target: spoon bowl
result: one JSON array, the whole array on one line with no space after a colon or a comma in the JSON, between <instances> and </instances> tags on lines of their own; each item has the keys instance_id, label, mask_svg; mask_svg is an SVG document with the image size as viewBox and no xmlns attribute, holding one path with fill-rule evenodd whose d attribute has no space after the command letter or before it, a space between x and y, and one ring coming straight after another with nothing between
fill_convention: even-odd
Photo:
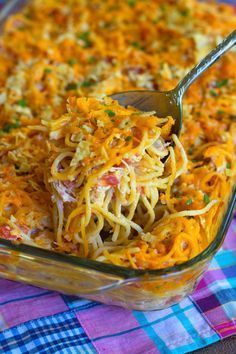
<instances>
[{"instance_id":1,"label":"spoon bowl","mask_svg":"<svg viewBox=\"0 0 236 354\"><path fill-rule=\"evenodd\" d=\"M190 85L208 68L226 52L236 44L236 30L235 30L230 34L214 49L195 66L179 83L173 90L160 92L160 91L141 90L133 91L129 91L118 93L111 95L111 98L118 101L121 106L132 106L142 111L155 111L155 113L158 117L163 118L168 116L172 116L175 122L172 131L174 134L179 135L182 127L182 99L184 94Z\"/></svg>"},{"instance_id":2,"label":"spoon bowl","mask_svg":"<svg viewBox=\"0 0 236 354\"><path fill-rule=\"evenodd\" d=\"M142 111L155 111L155 114L159 117L163 117L172 116L175 121L175 123L172 130L173 134L179 135L181 129L182 123L182 103L180 97L176 94L175 90L167 91L159 92L161 91L143 91L130 91L118 93L111 96L113 99L118 101L120 105L125 106L132 106Z\"/></svg>"}]
</instances>

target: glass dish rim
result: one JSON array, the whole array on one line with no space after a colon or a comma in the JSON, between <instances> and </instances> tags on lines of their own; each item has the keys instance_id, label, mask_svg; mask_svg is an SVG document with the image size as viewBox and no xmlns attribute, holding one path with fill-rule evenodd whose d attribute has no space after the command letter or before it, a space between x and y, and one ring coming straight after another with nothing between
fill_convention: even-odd
<instances>
[{"instance_id":1,"label":"glass dish rim","mask_svg":"<svg viewBox=\"0 0 236 354\"><path fill-rule=\"evenodd\" d=\"M28 256L35 257L62 263L72 266L77 266L86 269L94 270L104 274L108 274L122 277L126 279L138 278L145 275L156 276L168 276L185 270L214 255L217 251L223 241L233 215L234 207L236 203L236 186L232 190L232 195L229 200L227 209L223 216L221 224L213 241L208 245L206 249L193 258L178 265L173 266L161 269L134 269L101 262L76 256L64 254L49 250L43 249L33 246L22 244L13 244L10 240L0 239L0 246L2 245L7 250L19 253L21 257ZM18 5L22 8L29 0L22 1L20 0L9 0L0 11L3 14L0 17L0 28L7 16L14 7Z\"/></svg>"}]
</instances>

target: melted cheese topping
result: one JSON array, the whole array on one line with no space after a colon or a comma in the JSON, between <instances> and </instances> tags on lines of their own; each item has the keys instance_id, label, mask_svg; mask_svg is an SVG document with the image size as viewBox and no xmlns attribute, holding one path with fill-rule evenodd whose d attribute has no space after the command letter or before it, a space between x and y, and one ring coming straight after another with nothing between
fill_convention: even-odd
<instances>
[{"instance_id":1,"label":"melted cheese topping","mask_svg":"<svg viewBox=\"0 0 236 354\"><path fill-rule=\"evenodd\" d=\"M0 118L1 130L0 153L0 229L1 237L42 247L77 254L102 261L135 268L161 268L186 261L202 251L214 238L221 221L235 178L235 133L236 95L235 52L231 51L223 57L189 89L184 102L184 123L180 141L174 136L175 150L165 143L170 138L171 118L155 117L154 112L147 116L130 108L125 109L103 97L110 93L138 88L165 90L172 89L191 67L229 33L235 28L236 22L233 8L227 5L188 1L120 1L115 4L113 0L97 1L33 0L22 12L9 17L0 40ZM169 154L168 161L161 160Z\"/></svg>"}]
</instances>

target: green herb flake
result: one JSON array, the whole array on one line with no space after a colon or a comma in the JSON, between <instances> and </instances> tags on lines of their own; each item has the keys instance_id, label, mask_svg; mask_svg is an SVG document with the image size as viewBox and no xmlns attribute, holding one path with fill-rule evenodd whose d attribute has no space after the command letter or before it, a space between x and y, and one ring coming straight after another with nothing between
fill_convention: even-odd
<instances>
[{"instance_id":1,"label":"green herb flake","mask_svg":"<svg viewBox=\"0 0 236 354\"><path fill-rule=\"evenodd\" d=\"M125 139L126 142L128 142L132 140L132 137L131 136L127 136Z\"/></svg>"},{"instance_id":2,"label":"green herb flake","mask_svg":"<svg viewBox=\"0 0 236 354\"><path fill-rule=\"evenodd\" d=\"M5 133L8 133L14 129L16 129L20 127L20 123L19 120L17 120L13 123L5 124L3 128L2 127L2 131Z\"/></svg>"},{"instance_id":3,"label":"green herb flake","mask_svg":"<svg viewBox=\"0 0 236 354\"><path fill-rule=\"evenodd\" d=\"M144 49L142 45L137 41L134 41L130 43L133 47L137 49L142 50Z\"/></svg>"},{"instance_id":4,"label":"green herb flake","mask_svg":"<svg viewBox=\"0 0 236 354\"><path fill-rule=\"evenodd\" d=\"M79 34L78 33L78 38L83 41L83 46L84 48L88 48L91 47L92 43L90 39L90 32L88 31L84 31L86 32L83 32Z\"/></svg>"},{"instance_id":5,"label":"green herb flake","mask_svg":"<svg viewBox=\"0 0 236 354\"><path fill-rule=\"evenodd\" d=\"M226 164L226 168L229 169L231 169L231 165L228 161Z\"/></svg>"},{"instance_id":6,"label":"green herb flake","mask_svg":"<svg viewBox=\"0 0 236 354\"><path fill-rule=\"evenodd\" d=\"M191 156L193 154L194 148L192 145L188 150L188 152Z\"/></svg>"},{"instance_id":7,"label":"green herb flake","mask_svg":"<svg viewBox=\"0 0 236 354\"><path fill-rule=\"evenodd\" d=\"M114 111L108 109L104 111L106 112L104 113L107 113L109 117L114 117L116 115Z\"/></svg>"},{"instance_id":8,"label":"green herb flake","mask_svg":"<svg viewBox=\"0 0 236 354\"><path fill-rule=\"evenodd\" d=\"M182 197L183 192L181 191L176 191L176 194L173 196L177 199L181 199Z\"/></svg>"},{"instance_id":9,"label":"green herb flake","mask_svg":"<svg viewBox=\"0 0 236 354\"><path fill-rule=\"evenodd\" d=\"M134 7L136 4L136 0L127 0L127 2L130 7Z\"/></svg>"},{"instance_id":10,"label":"green herb flake","mask_svg":"<svg viewBox=\"0 0 236 354\"><path fill-rule=\"evenodd\" d=\"M85 80L81 83L81 87L86 88L86 87L90 87L95 84L93 83L95 82L93 82L89 80Z\"/></svg>"},{"instance_id":11,"label":"green herb flake","mask_svg":"<svg viewBox=\"0 0 236 354\"><path fill-rule=\"evenodd\" d=\"M27 103L25 99L22 99L18 101L18 105L22 107L23 108L25 108L27 105Z\"/></svg>"},{"instance_id":12,"label":"green herb flake","mask_svg":"<svg viewBox=\"0 0 236 354\"><path fill-rule=\"evenodd\" d=\"M217 114L220 115L224 114L224 111L223 110L219 110L218 109Z\"/></svg>"},{"instance_id":13,"label":"green herb flake","mask_svg":"<svg viewBox=\"0 0 236 354\"><path fill-rule=\"evenodd\" d=\"M74 58L72 58L67 61L70 66L72 66L76 64L77 62L78 61Z\"/></svg>"},{"instance_id":14,"label":"green herb flake","mask_svg":"<svg viewBox=\"0 0 236 354\"><path fill-rule=\"evenodd\" d=\"M187 17L189 14L189 9L184 9L180 11L180 14L185 17Z\"/></svg>"},{"instance_id":15,"label":"green herb flake","mask_svg":"<svg viewBox=\"0 0 236 354\"><path fill-rule=\"evenodd\" d=\"M206 194L204 194L204 198L203 199L205 204L208 204L210 201L210 199L208 195Z\"/></svg>"},{"instance_id":16,"label":"green herb flake","mask_svg":"<svg viewBox=\"0 0 236 354\"><path fill-rule=\"evenodd\" d=\"M188 205L188 206L192 204L193 202L191 198L186 201L186 205Z\"/></svg>"},{"instance_id":17,"label":"green herb flake","mask_svg":"<svg viewBox=\"0 0 236 354\"><path fill-rule=\"evenodd\" d=\"M224 78L226 79L223 79L219 81L216 82L215 86L219 88L227 85L228 83L228 79Z\"/></svg>"},{"instance_id":18,"label":"green herb flake","mask_svg":"<svg viewBox=\"0 0 236 354\"><path fill-rule=\"evenodd\" d=\"M77 85L76 83L71 83L67 85L65 89L67 91L76 90L78 86Z\"/></svg>"},{"instance_id":19,"label":"green herb flake","mask_svg":"<svg viewBox=\"0 0 236 354\"><path fill-rule=\"evenodd\" d=\"M88 59L88 63L91 64L95 63L96 62L96 58L94 56L90 56Z\"/></svg>"},{"instance_id":20,"label":"green herb flake","mask_svg":"<svg viewBox=\"0 0 236 354\"><path fill-rule=\"evenodd\" d=\"M217 92L211 89L209 92L212 97L217 97L218 96Z\"/></svg>"},{"instance_id":21,"label":"green herb flake","mask_svg":"<svg viewBox=\"0 0 236 354\"><path fill-rule=\"evenodd\" d=\"M50 68L45 68L44 72L47 73L51 73L52 71L52 69Z\"/></svg>"}]
</instances>

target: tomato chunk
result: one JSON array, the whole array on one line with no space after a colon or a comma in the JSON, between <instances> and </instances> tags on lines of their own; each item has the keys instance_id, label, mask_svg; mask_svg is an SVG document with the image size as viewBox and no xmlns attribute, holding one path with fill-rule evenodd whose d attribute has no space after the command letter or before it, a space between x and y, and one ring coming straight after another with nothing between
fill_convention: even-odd
<instances>
[{"instance_id":1,"label":"tomato chunk","mask_svg":"<svg viewBox=\"0 0 236 354\"><path fill-rule=\"evenodd\" d=\"M107 174L103 176L100 182L100 185L105 186L115 186L119 184L119 181L117 177L113 174Z\"/></svg>"},{"instance_id":2,"label":"tomato chunk","mask_svg":"<svg viewBox=\"0 0 236 354\"><path fill-rule=\"evenodd\" d=\"M11 240L16 240L17 238L17 236L16 235L12 235L11 232L11 228L7 225L3 225L1 226L0 227L0 237L4 239Z\"/></svg>"}]
</instances>

